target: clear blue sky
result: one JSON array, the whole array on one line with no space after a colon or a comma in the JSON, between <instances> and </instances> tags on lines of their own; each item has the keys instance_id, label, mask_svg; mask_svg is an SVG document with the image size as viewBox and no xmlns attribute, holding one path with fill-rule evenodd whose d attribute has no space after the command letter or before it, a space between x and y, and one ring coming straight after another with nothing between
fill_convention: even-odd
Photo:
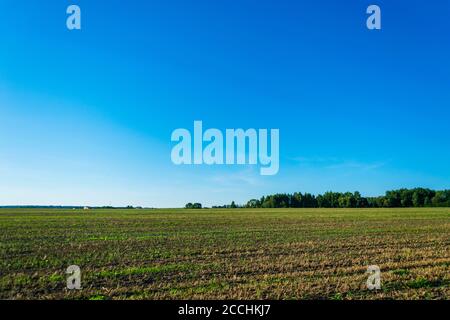
<instances>
[{"instance_id":1,"label":"clear blue sky","mask_svg":"<svg viewBox=\"0 0 450 320\"><path fill-rule=\"evenodd\" d=\"M41 1L2 0L0 5L0 205L25 204L136 205L166 207L181 206L190 201L198 201L206 205L245 201L269 193L303 191L313 192L359 190L365 195L381 195L386 189L420 186L441 189L450 187L450 1L401 1L329 0L291 1L281 0L227 1L223 0L105 1L101 0ZM226 128L280 128L280 170L277 176L261 176L255 166L174 166L170 160L171 134L175 128L191 128L194 120L202 120L205 127ZM382 31L370 31L365 28L366 7L376 3L382 8ZM77 3L82 9L82 31L66 30L66 7Z\"/></svg>"}]
</instances>

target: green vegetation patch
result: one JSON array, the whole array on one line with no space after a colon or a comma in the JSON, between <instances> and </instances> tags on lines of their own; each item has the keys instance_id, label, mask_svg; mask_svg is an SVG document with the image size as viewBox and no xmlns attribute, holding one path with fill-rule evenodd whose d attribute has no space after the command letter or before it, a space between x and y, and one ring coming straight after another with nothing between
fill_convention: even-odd
<instances>
[{"instance_id":1,"label":"green vegetation patch","mask_svg":"<svg viewBox=\"0 0 450 320\"><path fill-rule=\"evenodd\" d=\"M106 278L115 277L119 277L135 275L142 275L147 274L152 275L156 275L164 273L173 272L192 270L193 265L175 264L170 265L147 266L137 267L129 267L124 269L114 270L107 270L96 273L95 276L100 277L108 277Z\"/></svg>"}]
</instances>

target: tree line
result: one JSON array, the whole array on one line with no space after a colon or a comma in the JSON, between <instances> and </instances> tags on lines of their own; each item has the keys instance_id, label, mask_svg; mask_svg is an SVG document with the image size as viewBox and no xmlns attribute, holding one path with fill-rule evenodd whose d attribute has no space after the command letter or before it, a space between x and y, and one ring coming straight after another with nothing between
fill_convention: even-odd
<instances>
[{"instance_id":1,"label":"tree line","mask_svg":"<svg viewBox=\"0 0 450 320\"><path fill-rule=\"evenodd\" d=\"M213 208L386 208L409 207L450 207L450 190L434 190L423 188L405 189L391 190L386 192L384 196L372 197L364 197L357 191L352 193L348 192L343 193L339 192L326 192L323 194L315 195L307 193L296 192L292 194L283 193L264 196L259 199L251 199L244 205L236 205L234 201L229 205L219 206L213 206ZM198 204L200 208L202 204Z\"/></svg>"},{"instance_id":2,"label":"tree line","mask_svg":"<svg viewBox=\"0 0 450 320\"><path fill-rule=\"evenodd\" d=\"M198 203L189 203L185 205L185 208L188 209L202 209L202 204Z\"/></svg>"}]
</instances>

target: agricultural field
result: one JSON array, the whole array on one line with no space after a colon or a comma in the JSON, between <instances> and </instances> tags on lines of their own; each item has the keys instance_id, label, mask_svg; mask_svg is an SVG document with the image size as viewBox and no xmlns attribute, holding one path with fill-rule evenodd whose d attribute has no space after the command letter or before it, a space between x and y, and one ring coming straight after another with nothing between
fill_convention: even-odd
<instances>
[{"instance_id":1,"label":"agricultural field","mask_svg":"<svg viewBox=\"0 0 450 320\"><path fill-rule=\"evenodd\" d=\"M270 209L136 210L117 210L0 209L0 299L450 299L450 208L412 208L407 209ZM77 264L81 270L81 290L66 289L66 267ZM381 270L381 290L369 291L366 286L368 265L378 265Z\"/></svg>"}]
</instances>

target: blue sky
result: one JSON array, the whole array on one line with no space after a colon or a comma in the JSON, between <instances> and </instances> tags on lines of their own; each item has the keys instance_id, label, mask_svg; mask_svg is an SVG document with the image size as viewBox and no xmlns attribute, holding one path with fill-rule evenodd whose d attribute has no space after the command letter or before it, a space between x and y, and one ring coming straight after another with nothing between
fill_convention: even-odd
<instances>
[{"instance_id":1,"label":"blue sky","mask_svg":"<svg viewBox=\"0 0 450 320\"><path fill-rule=\"evenodd\" d=\"M125 205L173 207L195 200L207 205L244 201L270 193L302 191L313 192L358 190L367 195L378 195L388 189L420 186L441 189L450 187L450 3L446 1L346 1L226 0L105 1L101 0L41 1L2 0L0 9L0 204ZM172 131L178 128L192 128L194 120L202 120L205 128L278 128L280 132L280 172L275 176L260 176L258 166L174 166L170 159ZM382 9L382 31L370 31L365 27L366 7L377 3ZM66 27L66 7L71 4L80 5L82 12L82 31L68 31Z\"/></svg>"}]
</instances>

